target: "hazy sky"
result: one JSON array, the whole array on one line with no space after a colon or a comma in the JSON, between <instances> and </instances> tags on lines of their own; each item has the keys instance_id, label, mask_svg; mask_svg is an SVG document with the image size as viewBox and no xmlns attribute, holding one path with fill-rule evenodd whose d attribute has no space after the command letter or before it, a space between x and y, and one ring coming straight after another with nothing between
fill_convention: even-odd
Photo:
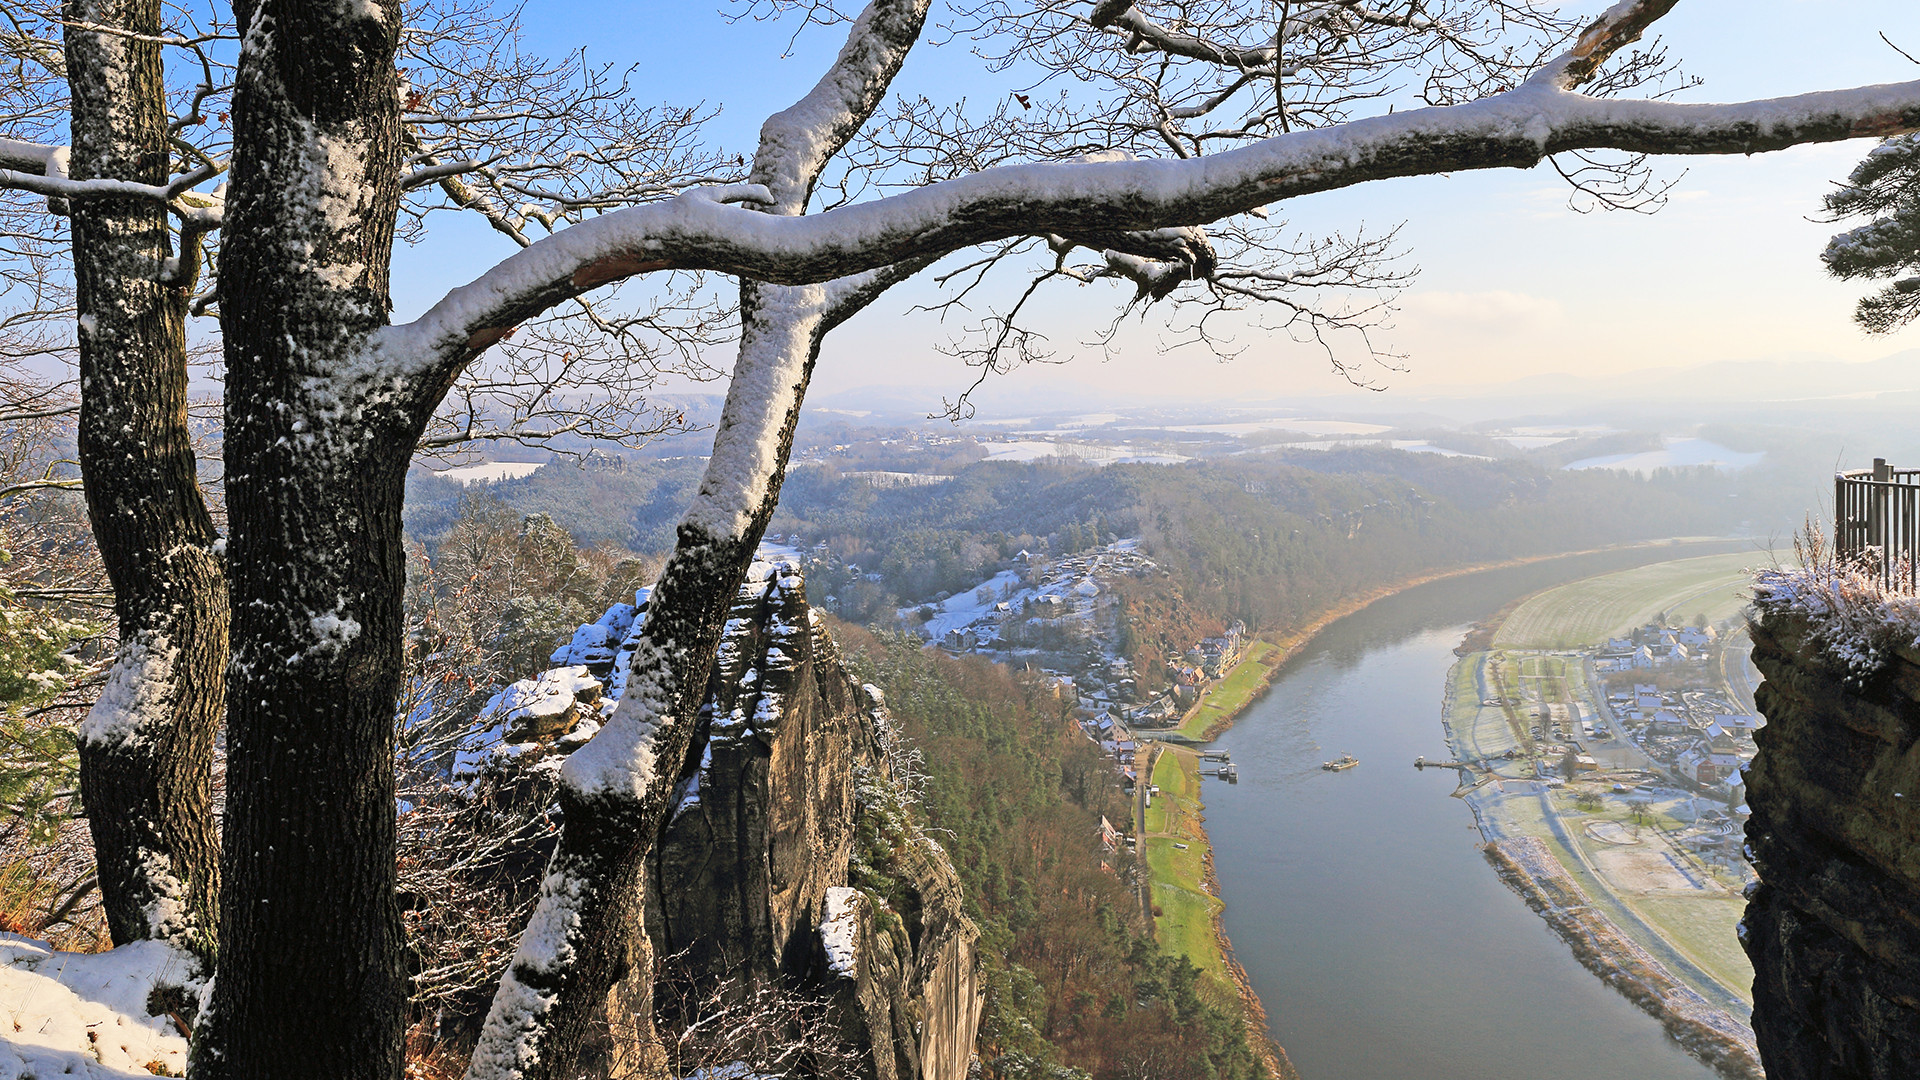
<instances>
[{"instance_id":1,"label":"hazy sky","mask_svg":"<svg viewBox=\"0 0 1920 1080\"><path fill-rule=\"evenodd\" d=\"M1389 387L1411 390L1456 384L1498 383L1526 374L1600 371L1803 354L1862 361L1920 344L1920 330L1869 340L1849 320L1860 286L1826 279L1816 256L1834 227L1814 221L1822 193L1872 145L1858 141L1754 157L1671 159L1662 166L1669 176L1686 171L1670 205L1654 215L1572 212L1564 183L1546 167L1373 183L1273 208L1306 231L1401 226L1409 262L1422 270L1383 341L1408 356L1406 373L1375 373ZM797 23L728 22L741 9L712 3L534 3L525 7L532 47L552 53L586 43L594 60L637 64L642 97L723 107L712 133L728 145L750 150L760 119L804 93L845 38L843 27L808 28L782 57ZM1920 56L1920 5L1908 0L1684 0L1659 26L1673 53L1706 82L1683 100L1733 100L1920 77L1918 68L1879 41L1880 32ZM1250 329L1239 336L1245 351L1225 365L1202 351L1160 352L1166 334L1157 315L1129 328L1118 357L1082 344L1113 317L1118 289L1068 287L1055 292L1042 322L1066 365L1030 368L997 380L981 399L984 408L1026 408L1033 396L1248 397L1339 392L1343 386L1317 350ZM828 338L813 397L870 385L927 387L930 405L966 384L965 369L935 350L952 328L906 310L937 295L925 282L894 292ZM916 49L898 89L942 101L964 95L982 104L1024 86L1015 75L992 75L958 43ZM417 306L466 268L435 244L402 260L401 307ZM485 248L491 241L473 236L455 245Z\"/></svg>"}]
</instances>

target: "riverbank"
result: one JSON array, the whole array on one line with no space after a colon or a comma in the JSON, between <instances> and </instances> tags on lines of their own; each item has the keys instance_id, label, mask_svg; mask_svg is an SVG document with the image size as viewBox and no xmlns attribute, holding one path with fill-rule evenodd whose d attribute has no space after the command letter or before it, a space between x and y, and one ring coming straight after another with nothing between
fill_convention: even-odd
<instances>
[{"instance_id":1,"label":"riverbank","mask_svg":"<svg viewBox=\"0 0 1920 1080\"><path fill-rule=\"evenodd\" d=\"M1594 904L1696 990L1740 1018L1749 1014L1752 969L1737 941L1736 928L1745 909L1741 891L1748 878L1703 856L1676 836L1703 834L1694 826L1702 810L1716 811L1719 806L1662 780L1613 744L1585 738L1580 744L1601 766L1570 781L1560 777L1565 750L1523 741L1527 720L1516 721L1509 711L1532 716L1540 706L1530 698L1513 708L1516 662L1494 665L1486 653L1461 658L1447 676L1444 728L1453 760L1475 763L1458 795L1470 806L1485 842L1527 835L1546 843ZM1590 698L1576 665L1568 665L1570 710L1589 717ZM1498 705L1485 704L1489 694L1497 695Z\"/></svg>"},{"instance_id":2,"label":"riverbank","mask_svg":"<svg viewBox=\"0 0 1920 1080\"><path fill-rule=\"evenodd\" d=\"M1301 1080L1281 1046L1269 1034L1271 1025L1263 1003L1253 989L1250 975L1237 959L1218 913L1211 919L1215 942L1239 995L1248 1030L1249 1040L1275 1080ZM1205 858L1205 883L1211 894L1218 897L1219 883L1215 875L1213 854L1210 845Z\"/></svg>"},{"instance_id":3,"label":"riverbank","mask_svg":"<svg viewBox=\"0 0 1920 1080\"><path fill-rule=\"evenodd\" d=\"M1299 648L1264 640L1255 640L1248 646L1245 656L1221 678L1208 687L1174 730L1166 737L1194 743L1208 742L1229 727L1234 719L1266 691L1277 669Z\"/></svg>"},{"instance_id":4,"label":"riverbank","mask_svg":"<svg viewBox=\"0 0 1920 1080\"><path fill-rule=\"evenodd\" d=\"M1266 1012L1245 969L1236 961L1223 921L1224 909L1214 877L1211 847L1202 823L1197 752L1173 750L1173 746L1212 742L1263 696L1282 667L1333 624L1387 598L1425 584L1492 570L1611 551L1684 547L1711 542L1716 538L1677 539L1507 560L1420 575L1349 598L1299 627L1275 638L1255 640L1241 660L1206 691L1172 732L1141 734L1166 740L1167 752L1160 755L1146 781L1162 788L1161 761L1177 762L1180 771L1175 790L1191 800L1193 811L1183 841L1202 874L1197 882L1175 871L1173 840L1161 837L1157 842L1165 846L1158 855L1141 822L1142 866L1148 871L1148 893L1154 897L1156 934L1162 948L1189 956L1198 968L1229 980L1241 1001L1255 1045L1273 1045L1275 1075L1283 1080L1295 1074L1282 1048L1270 1038ZM1483 632L1487 639L1522 600L1517 599L1486 623ZM1177 903L1163 933L1164 896ZM1207 931L1203 937L1195 924L1204 917Z\"/></svg>"},{"instance_id":5,"label":"riverbank","mask_svg":"<svg viewBox=\"0 0 1920 1080\"><path fill-rule=\"evenodd\" d=\"M1235 959L1220 917L1225 905L1219 900L1212 850L1205 829L1198 753L1165 743L1156 752L1147 781L1160 790L1144 813L1138 832L1142 864L1148 872L1149 916L1161 951L1186 958L1201 974L1204 995L1222 1008L1237 1000L1250 1044L1276 1080L1297 1080L1297 1075L1283 1049L1271 1039L1267 1015L1243 967Z\"/></svg>"},{"instance_id":6,"label":"riverbank","mask_svg":"<svg viewBox=\"0 0 1920 1080\"><path fill-rule=\"evenodd\" d=\"M1664 1029L1679 1044L1729 1080L1766 1080L1751 1030L1678 979L1595 908L1544 842L1534 837L1514 837L1491 842L1483 849L1503 881L1541 915L1570 947L1582 965L1661 1022Z\"/></svg>"},{"instance_id":7,"label":"riverbank","mask_svg":"<svg viewBox=\"0 0 1920 1080\"><path fill-rule=\"evenodd\" d=\"M1749 877L1737 864L1705 858L1698 842L1720 840L1692 792L1668 780L1614 720L1586 650L1661 612L1701 609L1701 622L1737 618L1744 578L1736 556L1713 556L1656 563L1553 586L1476 625L1447 675L1441 722L1454 760L1472 763L1455 794L1470 806L1496 871L1563 938L1581 964L1657 1020L1680 1045L1729 1080L1761 1077L1750 1027L1752 969L1736 936L1745 905L1740 890ZM1584 768L1562 778L1562 759L1575 752L1586 755Z\"/></svg>"}]
</instances>

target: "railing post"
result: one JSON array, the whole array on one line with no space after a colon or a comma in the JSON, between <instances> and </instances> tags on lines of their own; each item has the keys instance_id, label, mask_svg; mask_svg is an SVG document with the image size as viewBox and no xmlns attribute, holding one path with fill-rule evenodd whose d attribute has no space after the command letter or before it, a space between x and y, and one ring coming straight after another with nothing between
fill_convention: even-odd
<instances>
[{"instance_id":1,"label":"railing post","mask_svg":"<svg viewBox=\"0 0 1920 1080\"><path fill-rule=\"evenodd\" d=\"M1885 458L1874 458L1870 484L1866 485L1866 543L1879 548L1880 578L1883 582L1888 579L1890 567L1888 560L1891 554L1887 536L1888 516L1887 496L1891 479L1891 469Z\"/></svg>"},{"instance_id":2,"label":"railing post","mask_svg":"<svg viewBox=\"0 0 1920 1080\"><path fill-rule=\"evenodd\" d=\"M1834 529L1833 534L1834 554L1837 559L1844 560L1848 555L1848 538L1850 515L1850 485L1845 472L1836 472L1834 479Z\"/></svg>"},{"instance_id":3,"label":"railing post","mask_svg":"<svg viewBox=\"0 0 1920 1080\"><path fill-rule=\"evenodd\" d=\"M1890 466L1884 458L1875 458L1871 470L1840 471L1835 474L1834 525L1834 557L1863 571L1861 560L1870 548L1876 550L1879 582L1886 587L1920 590L1920 469L1899 470Z\"/></svg>"}]
</instances>

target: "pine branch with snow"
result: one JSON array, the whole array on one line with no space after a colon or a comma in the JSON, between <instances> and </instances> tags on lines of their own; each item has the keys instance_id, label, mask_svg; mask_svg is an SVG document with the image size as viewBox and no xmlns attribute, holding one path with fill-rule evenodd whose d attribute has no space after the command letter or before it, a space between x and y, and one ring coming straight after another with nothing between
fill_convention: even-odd
<instances>
[{"instance_id":1,"label":"pine branch with snow","mask_svg":"<svg viewBox=\"0 0 1920 1080\"><path fill-rule=\"evenodd\" d=\"M1873 150L1849 176L1846 182L1825 196L1825 208L1834 220L1863 217L1872 219L1867 223L1831 238L1821 257L1830 275L1843 279L1893 280L1886 287L1860 300L1854 318L1869 333L1885 334L1896 331L1920 316L1920 134L1911 133L1888 139Z\"/></svg>"}]
</instances>

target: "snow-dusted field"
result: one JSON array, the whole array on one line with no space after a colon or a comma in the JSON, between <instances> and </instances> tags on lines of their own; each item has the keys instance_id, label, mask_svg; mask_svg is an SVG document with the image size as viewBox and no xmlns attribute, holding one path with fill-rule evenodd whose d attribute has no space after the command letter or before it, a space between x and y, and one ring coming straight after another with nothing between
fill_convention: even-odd
<instances>
[{"instance_id":1,"label":"snow-dusted field","mask_svg":"<svg viewBox=\"0 0 1920 1080\"><path fill-rule=\"evenodd\" d=\"M932 640L938 641L950 630L964 628L983 618L995 604L1007 598L1016 607L1028 597L1034 595L1034 590L1020 586L1017 571L1001 571L993 577L936 605L936 615L925 624L925 631ZM976 596L982 586L990 590L992 599L982 601ZM1003 591L1009 592L1006 598L1001 595ZM907 608L902 612L909 612L915 609Z\"/></svg>"},{"instance_id":2,"label":"snow-dusted field","mask_svg":"<svg viewBox=\"0 0 1920 1080\"><path fill-rule=\"evenodd\" d=\"M1372 447L1377 448L1389 448L1411 453L1425 453L1448 457L1491 460L1485 456L1439 447L1422 440L1360 439L1334 439L1279 443L1256 448L1258 453L1284 449L1316 451L1330 451L1335 449Z\"/></svg>"},{"instance_id":3,"label":"snow-dusted field","mask_svg":"<svg viewBox=\"0 0 1920 1080\"><path fill-rule=\"evenodd\" d=\"M1046 580L1023 585L1021 571L1005 570L954 594L945 601L901 608L897 615L907 620L924 607L932 607L935 613L920 629L929 640L939 643L949 631L973 627L987 635L997 634L992 609L1004 601L1017 617L1027 602L1053 596L1064 606L1051 610L1051 617L1091 617L1104 590L1100 577L1104 574L1137 572L1154 566L1141 552L1142 539L1135 537L1045 563ZM989 594L984 599L979 595L983 589Z\"/></svg>"},{"instance_id":4,"label":"snow-dusted field","mask_svg":"<svg viewBox=\"0 0 1920 1080\"><path fill-rule=\"evenodd\" d=\"M757 561L765 563L789 562L804 563L804 554L798 548L789 544L763 539L757 547L755 557Z\"/></svg>"},{"instance_id":5,"label":"snow-dusted field","mask_svg":"<svg viewBox=\"0 0 1920 1080\"><path fill-rule=\"evenodd\" d=\"M1570 435L1545 436L1539 435L1495 435L1494 438L1512 445L1521 450L1533 450L1562 443L1574 437Z\"/></svg>"},{"instance_id":6,"label":"snow-dusted field","mask_svg":"<svg viewBox=\"0 0 1920 1080\"><path fill-rule=\"evenodd\" d=\"M1601 456L1573 462L1566 467L1573 470L1597 468L1644 473L1649 473L1657 469L1708 466L1724 471L1736 471L1756 465L1764 456L1764 452L1739 452L1702 438L1667 437L1663 450Z\"/></svg>"},{"instance_id":7,"label":"snow-dusted field","mask_svg":"<svg viewBox=\"0 0 1920 1080\"><path fill-rule=\"evenodd\" d=\"M543 463L523 462L486 462L478 464L452 468L434 473L441 478L456 481L464 485L521 478L529 475L541 467Z\"/></svg>"},{"instance_id":8,"label":"snow-dusted field","mask_svg":"<svg viewBox=\"0 0 1920 1080\"><path fill-rule=\"evenodd\" d=\"M1603 425L1584 425L1544 426L1516 426L1507 429L1510 434L1521 436L1560 436L1564 437L1581 436L1593 436L1617 433L1619 429Z\"/></svg>"},{"instance_id":9,"label":"snow-dusted field","mask_svg":"<svg viewBox=\"0 0 1920 1080\"><path fill-rule=\"evenodd\" d=\"M1161 430L1191 433L1242 436L1273 430L1297 431L1305 434L1335 436L1372 435L1392 430L1389 426L1355 421L1295 418L1279 418L1247 422L1203 424L1168 427Z\"/></svg>"},{"instance_id":10,"label":"snow-dusted field","mask_svg":"<svg viewBox=\"0 0 1920 1080\"><path fill-rule=\"evenodd\" d=\"M1005 442L988 442L980 444L987 450L987 461L1031 462L1049 457L1073 457L1090 464L1103 465L1123 463L1175 464L1189 459L1183 455L1134 451L1126 445L1112 447L1041 440L1016 440Z\"/></svg>"},{"instance_id":11,"label":"snow-dusted field","mask_svg":"<svg viewBox=\"0 0 1920 1080\"><path fill-rule=\"evenodd\" d=\"M1118 413L1105 412L1086 414L1060 422L1059 426L1064 429L1078 429L1104 426L1120 422L1124 418Z\"/></svg>"}]
</instances>

